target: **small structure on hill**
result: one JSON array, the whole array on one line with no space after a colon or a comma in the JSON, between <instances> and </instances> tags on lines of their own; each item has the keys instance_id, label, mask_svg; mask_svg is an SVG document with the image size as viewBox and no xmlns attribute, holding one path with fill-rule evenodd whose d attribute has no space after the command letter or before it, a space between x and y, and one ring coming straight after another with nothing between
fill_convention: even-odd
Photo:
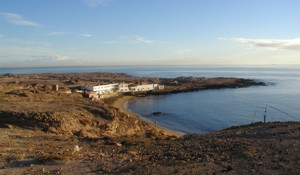
<instances>
[{"instance_id":1,"label":"small structure on hill","mask_svg":"<svg viewBox=\"0 0 300 175\"><path fill-rule=\"evenodd\" d=\"M58 91L59 90L59 86L57 85L52 85L52 90L54 91Z\"/></svg>"}]
</instances>

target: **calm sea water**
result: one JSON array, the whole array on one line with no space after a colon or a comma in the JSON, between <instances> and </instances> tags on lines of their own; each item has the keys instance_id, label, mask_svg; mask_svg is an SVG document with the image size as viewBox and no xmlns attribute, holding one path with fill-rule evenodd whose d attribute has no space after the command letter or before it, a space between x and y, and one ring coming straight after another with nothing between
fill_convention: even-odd
<instances>
[{"instance_id":1,"label":"calm sea water","mask_svg":"<svg viewBox=\"0 0 300 175\"><path fill-rule=\"evenodd\" d=\"M22 73L65 73L88 72L120 72L135 76L166 77L190 76L201 77L234 77L255 79L269 83L271 85L264 87L254 87L234 89L209 90L168 95L153 96L141 97L127 103L127 108L134 112L139 114L142 119L152 122L156 122L160 126L184 133L202 133L214 131L226 128L231 126L250 123L253 121L262 121L266 106L267 104L267 121L300 121L300 66L240 67L194 67L189 66L185 67L75 67L45 68L34 68L12 69L13 68L0 69L0 74L9 73L19 74ZM151 114L158 111L164 113L163 115L155 116Z\"/></svg>"},{"instance_id":2,"label":"calm sea water","mask_svg":"<svg viewBox=\"0 0 300 175\"><path fill-rule=\"evenodd\" d=\"M202 133L214 131L226 128L231 126L250 123L254 121L263 121L266 106L267 104L267 121L300 121L300 67L294 67L198 67L187 67L162 69L140 71L135 74L141 76L157 76L170 77L185 76L208 77L235 77L255 79L269 83L271 85L264 87L254 87L234 89L209 90L177 94L158 96L152 96L139 98L127 104L128 108L137 113L144 119L152 122L156 122L161 126L180 132L187 133ZM150 114L156 111L163 112L163 115L157 116Z\"/></svg>"}]
</instances>

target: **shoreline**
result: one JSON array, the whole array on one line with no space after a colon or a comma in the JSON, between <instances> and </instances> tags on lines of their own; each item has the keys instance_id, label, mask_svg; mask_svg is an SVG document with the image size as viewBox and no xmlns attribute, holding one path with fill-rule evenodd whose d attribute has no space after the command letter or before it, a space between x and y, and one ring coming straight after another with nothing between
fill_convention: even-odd
<instances>
[{"instance_id":1,"label":"shoreline","mask_svg":"<svg viewBox=\"0 0 300 175\"><path fill-rule=\"evenodd\" d=\"M180 137L184 135L168 129L154 124L148 121L144 120L141 119L138 114L135 113L126 108L125 106L129 101L135 99L133 98L137 98L133 96L124 96L119 98L112 104L115 108L119 109L119 111L124 113L128 115L130 116L128 117L132 117L144 122L148 123L150 126L159 131L161 131L167 136L171 136Z\"/></svg>"}]
</instances>

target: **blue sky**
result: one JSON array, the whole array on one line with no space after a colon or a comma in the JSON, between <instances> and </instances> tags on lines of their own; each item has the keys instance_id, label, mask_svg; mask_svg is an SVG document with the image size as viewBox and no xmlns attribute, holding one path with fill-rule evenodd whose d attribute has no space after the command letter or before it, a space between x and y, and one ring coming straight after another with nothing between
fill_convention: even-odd
<instances>
[{"instance_id":1,"label":"blue sky","mask_svg":"<svg viewBox=\"0 0 300 175\"><path fill-rule=\"evenodd\" d=\"M243 65L300 64L300 1L296 0L25 0L0 0L0 67L71 66L131 65Z\"/></svg>"}]
</instances>

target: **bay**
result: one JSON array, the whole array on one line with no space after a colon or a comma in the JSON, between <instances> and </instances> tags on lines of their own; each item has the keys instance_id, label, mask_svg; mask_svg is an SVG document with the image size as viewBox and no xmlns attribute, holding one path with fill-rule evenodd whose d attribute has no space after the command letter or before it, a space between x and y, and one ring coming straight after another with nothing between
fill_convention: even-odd
<instances>
[{"instance_id":1,"label":"bay","mask_svg":"<svg viewBox=\"0 0 300 175\"><path fill-rule=\"evenodd\" d=\"M156 68L153 70L149 69L135 73L134 75L143 76L173 77L184 76L207 77L233 77L254 79L268 83L268 86L250 87L246 88L232 89L207 90L195 92L158 96L150 96L136 99L127 104L127 107L134 112L139 114L142 119L155 123L159 125L181 133L205 133L218 130L237 125L246 124L263 121L266 109L266 121L299 121L300 117L300 68L296 66L290 66L274 67L184 67L160 69ZM162 112L163 115L156 116L151 113L157 111Z\"/></svg>"}]
</instances>

